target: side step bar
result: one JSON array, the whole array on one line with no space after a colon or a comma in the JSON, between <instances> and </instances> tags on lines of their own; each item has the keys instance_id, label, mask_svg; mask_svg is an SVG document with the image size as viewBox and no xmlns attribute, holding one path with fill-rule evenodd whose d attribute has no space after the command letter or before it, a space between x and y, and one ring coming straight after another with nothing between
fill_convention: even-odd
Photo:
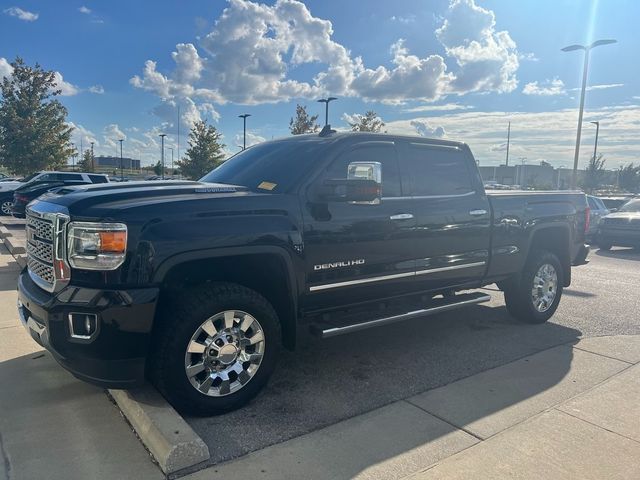
<instances>
[{"instance_id":1,"label":"side step bar","mask_svg":"<svg viewBox=\"0 0 640 480\"><path fill-rule=\"evenodd\" d=\"M450 298L436 299L436 303L432 306L399 314L368 321L342 326L335 326L324 329L316 326L312 329L312 333L322 338L327 338L375 327L389 324L417 317L431 315L457 309L467 306L486 302L490 301L491 297L483 293L472 293L468 294L461 294Z\"/></svg>"}]
</instances>

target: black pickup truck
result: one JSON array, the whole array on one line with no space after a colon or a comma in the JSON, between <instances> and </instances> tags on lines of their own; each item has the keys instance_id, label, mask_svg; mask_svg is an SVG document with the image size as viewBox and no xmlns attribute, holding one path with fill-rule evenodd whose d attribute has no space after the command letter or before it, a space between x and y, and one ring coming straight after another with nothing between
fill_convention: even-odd
<instances>
[{"instance_id":1,"label":"black pickup truck","mask_svg":"<svg viewBox=\"0 0 640 480\"><path fill-rule=\"evenodd\" d=\"M309 337L329 337L484 302L490 296L473 290L495 282L504 292L509 313L527 323L545 323L557 309L564 288L571 283L571 267L584 261L587 252L584 241L589 215L585 195L577 192L534 193L516 192L486 193L469 147L463 143L379 134L339 133L326 129L321 134L303 135L259 144L241 152L197 182L148 182L70 187L37 199L27 207L27 267L19 277L19 311L23 322L35 340L51 352L61 365L83 380L111 388L127 388L147 378L180 410L197 414L215 414L239 407L258 393L273 372L280 347L292 348Z\"/></svg>"}]
</instances>

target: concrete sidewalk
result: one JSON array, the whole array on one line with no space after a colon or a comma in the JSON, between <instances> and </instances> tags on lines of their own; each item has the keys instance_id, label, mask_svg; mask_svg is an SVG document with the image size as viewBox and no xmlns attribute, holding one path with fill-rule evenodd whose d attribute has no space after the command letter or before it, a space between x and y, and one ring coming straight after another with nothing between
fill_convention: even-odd
<instances>
[{"instance_id":1,"label":"concrete sidewalk","mask_svg":"<svg viewBox=\"0 0 640 480\"><path fill-rule=\"evenodd\" d=\"M191 475L188 479L231 478L284 479L392 479L408 477L415 480L442 478L597 479L640 478L640 345L640 336L615 336L584 339L574 345L559 346L348 420Z\"/></svg>"},{"instance_id":2,"label":"concrete sidewalk","mask_svg":"<svg viewBox=\"0 0 640 480\"><path fill-rule=\"evenodd\" d=\"M117 479L160 480L164 477L121 416L116 406L109 401L103 390L86 384L76 379L62 368L32 340L19 322L16 307L16 280L20 269L13 258L4 247L0 247L0 480L30 480L40 478L51 480Z\"/></svg>"}]
</instances>

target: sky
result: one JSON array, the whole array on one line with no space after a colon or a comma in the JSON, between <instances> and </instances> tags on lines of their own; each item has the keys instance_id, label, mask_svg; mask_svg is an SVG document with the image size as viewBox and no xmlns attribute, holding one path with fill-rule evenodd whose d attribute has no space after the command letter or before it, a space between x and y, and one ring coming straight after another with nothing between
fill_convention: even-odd
<instances>
[{"instance_id":1,"label":"sky","mask_svg":"<svg viewBox=\"0 0 640 480\"><path fill-rule=\"evenodd\" d=\"M0 77L12 74L9 63L17 56L55 72L77 148L95 141L95 155L119 155L118 139L124 138L123 154L153 164L160 158L159 133L166 133L165 147L172 148L176 159L185 152L190 125L204 118L222 132L228 154L236 153L242 144L242 120L237 115L247 113L248 144L289 135L288 125L297 104L304 105L324 123L324 106L316 100L330 95L339 98L330 104L330 124L339 131L350 128L348 122L372 109L386 122L386 132L450 139L467 142L481 165L498 165L505 161L507 126L511 121L510 163L547 161L562 168L573 163L584 52L561 52L563 46L613 38L618 42L591 50L580 161L583 167L593 152L595 128L590 121L600 121L598 148L610 168L640 160L640 70L637 51L640 2L629 0L393 0L308 0L278 0L92 1L0 0Z\"/></svg>"}]
</instances>

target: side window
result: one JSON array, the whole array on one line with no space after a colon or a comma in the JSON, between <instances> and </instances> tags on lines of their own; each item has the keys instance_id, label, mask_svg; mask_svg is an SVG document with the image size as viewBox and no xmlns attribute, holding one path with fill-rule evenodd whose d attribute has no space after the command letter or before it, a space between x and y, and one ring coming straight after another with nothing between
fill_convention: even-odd
<instances>
[{"instance_id":1,"label":"side window","mask_svg":"<svg viewBox=\"0 0 640 480\"><path fill-rule=\"evenodd\" d=\"M41 182L46 182L57 181L58 179L58 174L48 173L37 177L36 181Z\"/></svg>"},{"instance_id":2,"label":"side window","mask_svg":"<svg viewBox=\"0 0 640 480\"><path fill-rule=\"evenodd\" d=\"M90 178L91 182L95 184L100 183L108 183L106 177L102 175L89 175L89 180Z\"/></svg>"},{"instance_id":3,"label":"side window","mask_svg":"<svg viewBox=\"0 0 640 480\"><path fill-rule=\"evenodd\" d=\"M81 181L82 179L81 175L77 174L69 173L59 173L61 174L57 174L58 178L58 180L65 181Z\"/></svg>"},{"instance_id":4,"label":"side window","mask_svg":"<svg viewBox=\"0 0 640 480\"><path fill-rule=\"evenodd\" d=\"M352 149L340 155L328 168L324 178L347 178L348 165L352 162L380 162L382 166L382 197L398 197L402 195L395 145L390 142L368 142L367 144L356 146Z\"/></svg>"},{"instance_id":5,"label":"side window","mask_svg":"<svg viewBox=\"0 0 640 480\"><path fill-rule=\"evenodd\" d=\"M404 149L400 159L404 170L411 178L414 196L425 196L458 195L468 193L474 190L468 163L464 153L458 149L449 147L443 147L414 143L408 143Z\"/></svg>"}]
</instances>

